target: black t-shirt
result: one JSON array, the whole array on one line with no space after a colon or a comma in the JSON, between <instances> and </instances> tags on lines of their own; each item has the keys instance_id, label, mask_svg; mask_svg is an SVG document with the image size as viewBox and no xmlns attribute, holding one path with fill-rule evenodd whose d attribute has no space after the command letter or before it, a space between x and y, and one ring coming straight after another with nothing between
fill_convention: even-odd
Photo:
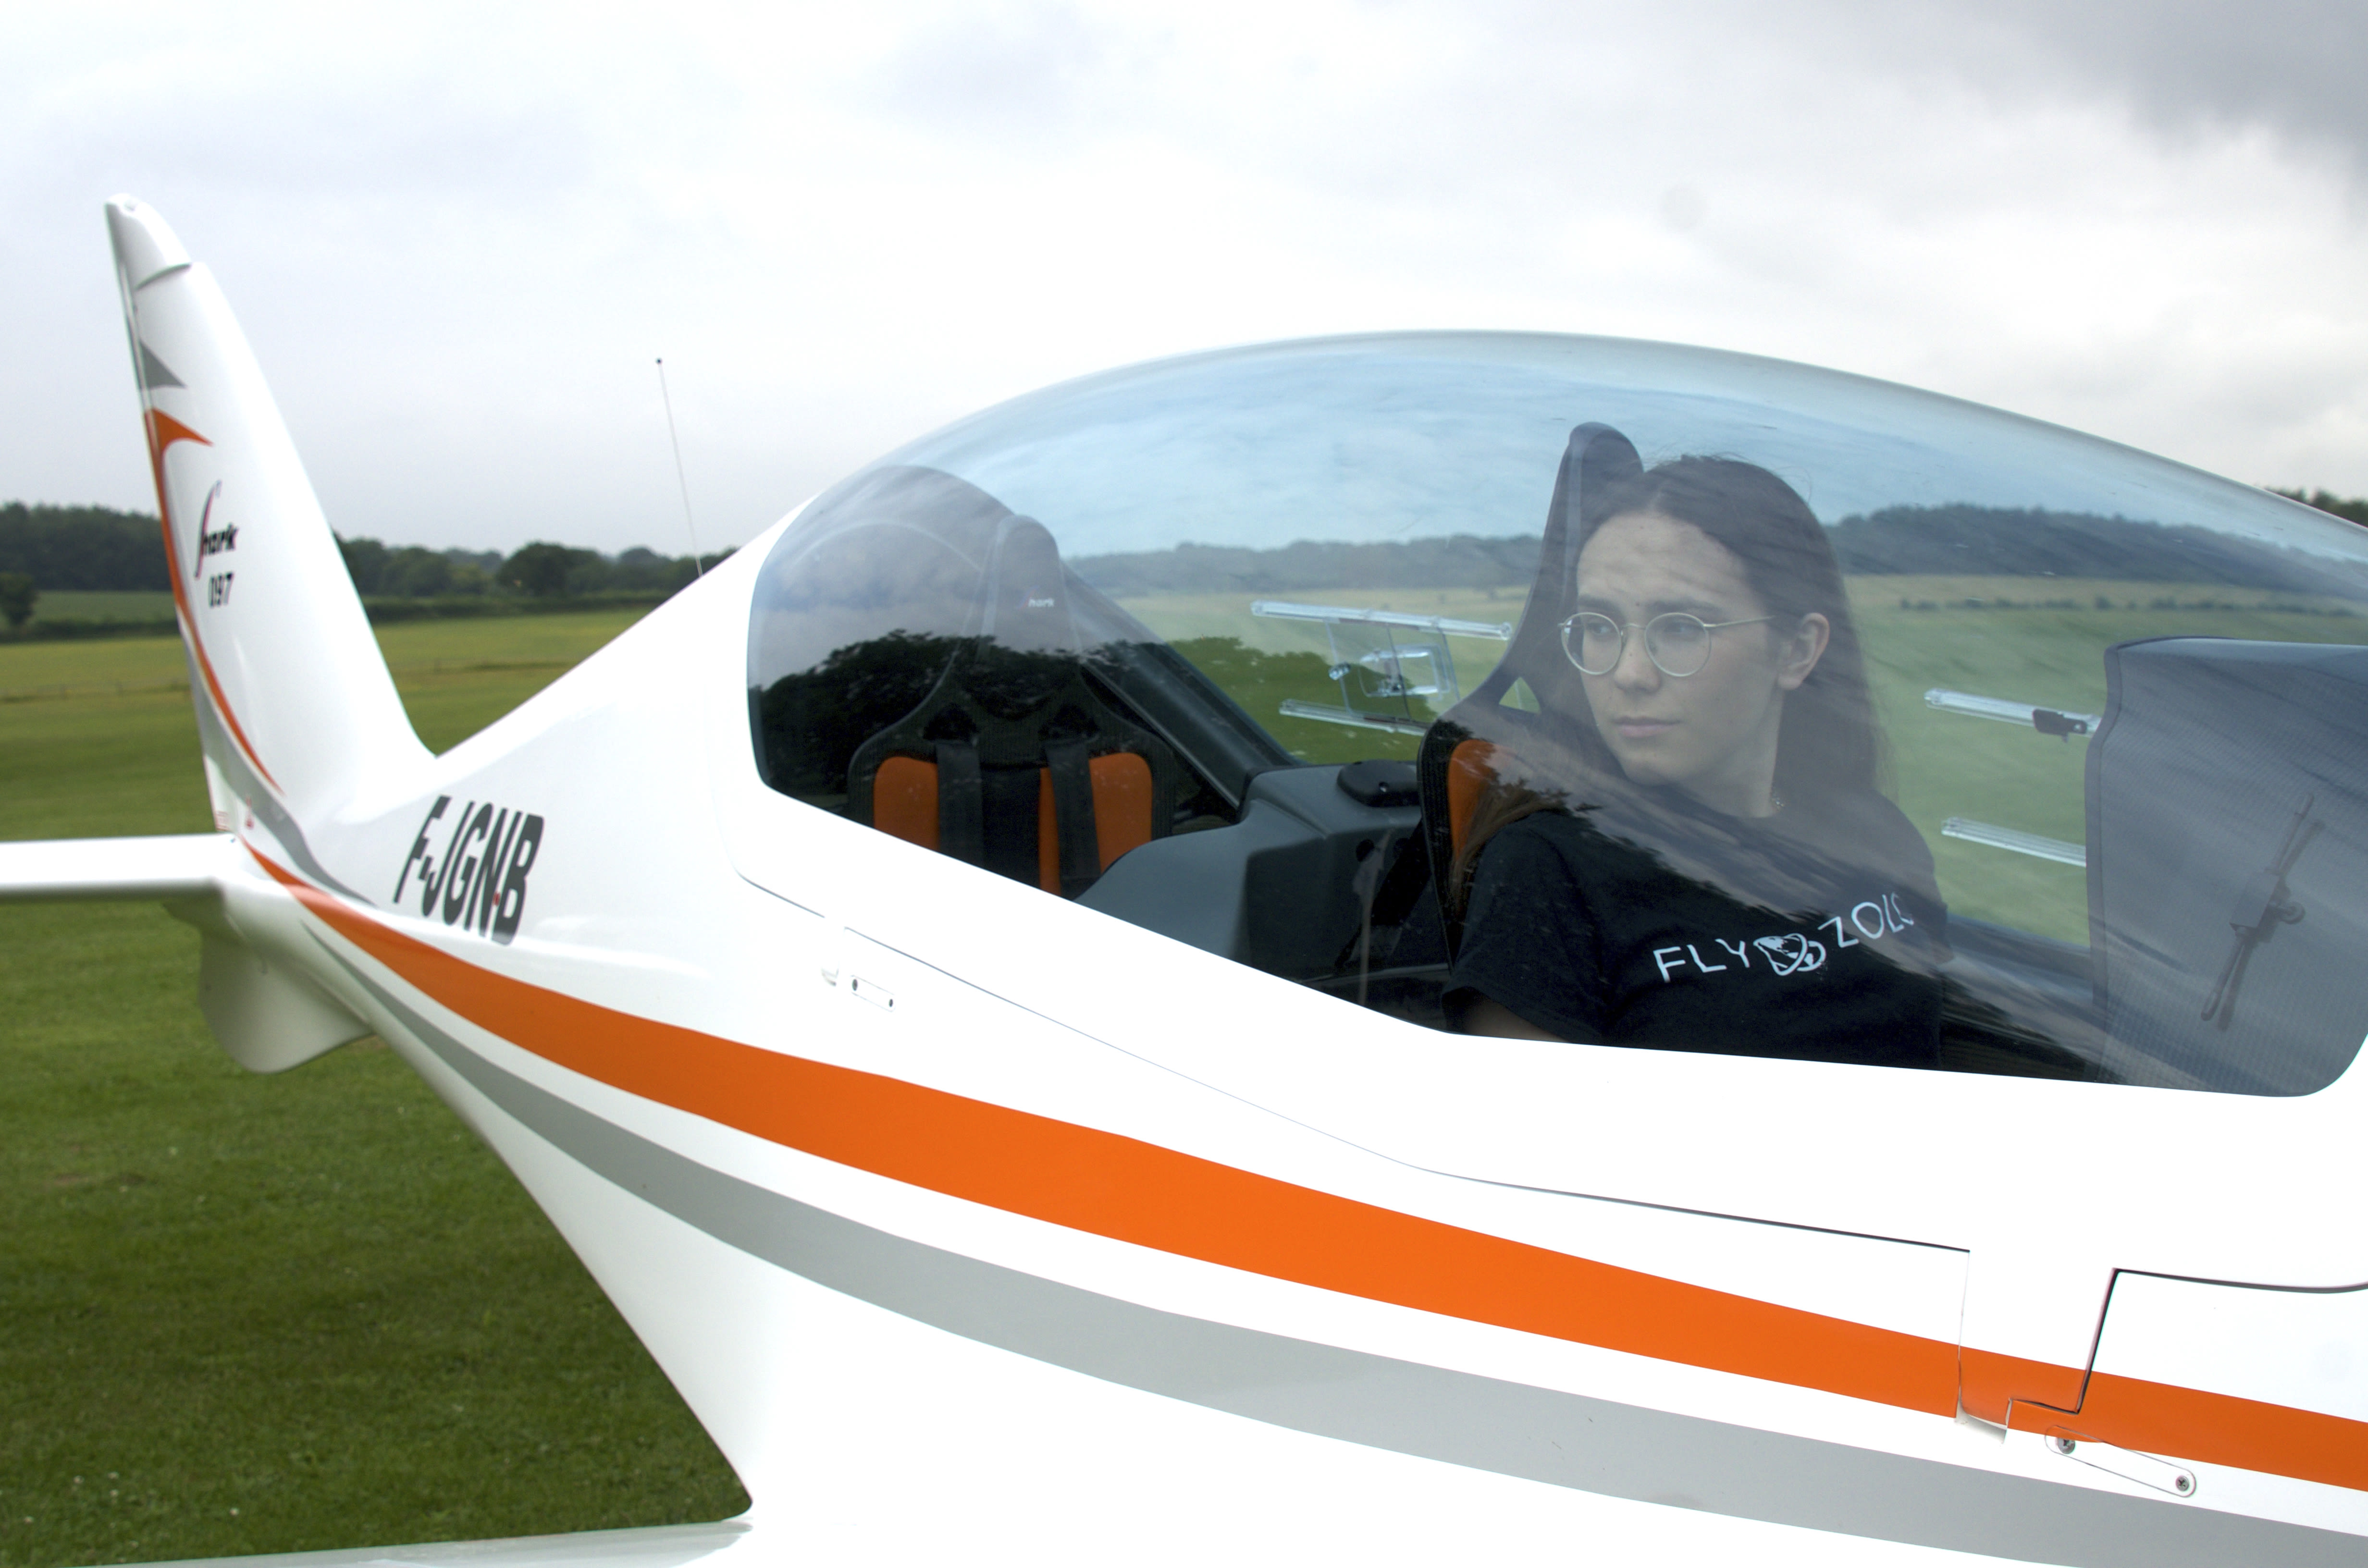
<instances>
[{"instance_id":1,"label":"black t-shirt","mask_svg":"<svg viewBox=\"0 0 2368 1568\"><path fill-rule=\"evenodd\" d=\"M1930 849L1895 805L1872 791L1756 822L1720 815L1665 790L1642 793L1632 805L1532 813L1497 833L1477 860L1449 1002L1452 1017L1484 994L1531 1023L1574 1041L1889 1065L1937 1065L1941 991L1933 965L1948 952Z\"/></svg>"}]
</instances>

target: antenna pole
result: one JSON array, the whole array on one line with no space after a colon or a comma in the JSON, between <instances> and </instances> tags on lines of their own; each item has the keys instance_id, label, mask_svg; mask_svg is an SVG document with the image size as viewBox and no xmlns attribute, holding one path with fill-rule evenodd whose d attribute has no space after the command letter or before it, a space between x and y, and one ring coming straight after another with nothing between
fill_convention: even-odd
<instances>
[{"instance_id":1,"label":"antenna pole","mask_svg":"<svg viewBox=\"0 0 2368 1568\"><path fill-rule=\"evenodd\" d=\"M665 375L663 359L661 356L655 361L677 478L686 520L686 528L691 543L695 577L703 575L703 566L699 549L685 472Z\"/></svg>"}]
</instances>

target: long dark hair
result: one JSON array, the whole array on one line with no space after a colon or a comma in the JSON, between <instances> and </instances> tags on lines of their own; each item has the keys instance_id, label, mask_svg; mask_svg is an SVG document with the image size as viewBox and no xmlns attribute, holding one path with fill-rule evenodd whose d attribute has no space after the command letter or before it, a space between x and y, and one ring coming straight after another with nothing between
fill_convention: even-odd
<instances>
[{"instance_id":1,"label":"long dark hair","mask_svg":"<svg viewBox=\"0 0 2368 1568\"><path fill-rule=\"evenodd\" d=\"M1774 784L1790 801L1877 787L1884 763L1861 646L1832 545L1809 506L1791 486L1765 468L1729 457L1686 456L1627 475L1582 498L1574 558L1608 520L1644 512L1693 525L1734 555L1780 634L1811 612L1825 615L1831 628L1827 646L1809 677L1786 697L1780 725ZM1558 731L1575 756L1555 766L1549 758L1523 758L1527 778L1498 777L1481 792L1450 876L1450 904L1460 911L1480 851L1496 832L1538 811L1563 808L1589 774L1600 781L1624 781L1624 774L1601 740L1579 683L1558 679L1550 683L1577 710Z\"/></svg>"}]
</instances>

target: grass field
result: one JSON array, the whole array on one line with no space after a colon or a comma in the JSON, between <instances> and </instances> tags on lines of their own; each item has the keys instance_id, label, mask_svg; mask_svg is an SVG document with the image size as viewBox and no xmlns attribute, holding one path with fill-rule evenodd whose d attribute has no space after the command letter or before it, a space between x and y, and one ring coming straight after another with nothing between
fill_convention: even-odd
<instances>
[{"instance_id":1,"label":"grass field","mask_svg":"<svg viewBox=\"0 0 2368 1568\"><path fill-rule=\"evenodd\" d=\"M55 1565L506 1535L721 1517L746 1506L735 1480L627 1329L509 1175L382 1045L352 1046L280 1077L249 1076L213 1045L194 1008L197 935L151 905L0 908L0 1566ZM0 691L65 687L65 692L0 702L0 838L203 831L208 815L177 641L0 646ZM631 622L630 612L393 626L381 638L424 740L441 750L498 716Z\"/></svg>"},{"instance_id":2,"label":"grass field","mask_svg":"<svg viewBox=\"0 0 2368 1568\"><path fill-rule=\"evenodd\" d=\"M352 1047L279 1078L247 1076L211 1045L193 1006L196 935L154 907L0 908L0 1568L479 1537L719 1517L745 1505L727 1469L577 1264L505 1172L383 1048ZM2113 642L2175 631L2306 642L2368 642L2368 621L2317 613L2330 607L2142 585L1885 578L1853 585L1904 806L1933 845L1954 908L2075 939L2086 936L2080 871L1941 836L1953 814L2079 841L2085 744L1930 710L1922 692L1936 686L2094 713L2103 705L2101 651ZM178 642L155 640L0 646L0 838L201 831L207 815ZM506 711L634 619L610 613L396 624L379 636L424 740L441 750ZM1187 649L1285 743L1315 760L1412 754L1412 739L1275 717L1281 699L1332 699L1319 631L1248 617L1246 600L1180 597L1129 606ZM1519 614L1510 596L1380 595L1395 608L1486 621ZM1503 645L1458 640L1453 650L1468 690Z\"/></svg>"},{"instance_id":3,"label":"grass field","mask_svg":"<svg viewBox=\"0 0 2368 1568\"><path fill-rule=\"evenodd\" d=\"M175 610L171 591L97 591L43 590L35 605L34 622L68 620L139 622L172 619Z\"/></svg>"},{"instance_id":4,"label":"grass field","mask_svg":"<svg viewBox=\"0 0 2368 1568\"><path fill-rule=\"evenodd\" d=\"M1934 849L1943 894L1954 912L2079 943L2088 940L2086 879L2081 869L1943 836L1942 824L1959 816L2076 844L2085 840L2085 739L2044 738L2032 730L1933 710L1923 699L1935 687L2096 715L2105 707L2103 650L2120 641L2174 634L2294 642L2368 643L2368 620L2334 601L2201 586L2058 579L1902 576L1854 578L1850 585L1901 805ZM1327 647L1321 626L1250 616L1250 595L1174 595L1127 598L1125 608L1186 651L1298 756L1319 763L1415 756L1416 738L1279 716L1284 699L1338 705L1338 687L1326 676ZM1518 619L1520 597L1506 591L1300 592L1294 599L1493 622ZM1458 637L1448 640L1463 690L1471 691L1502 655L1506 643Z\"/></svg>"}]
</instances>

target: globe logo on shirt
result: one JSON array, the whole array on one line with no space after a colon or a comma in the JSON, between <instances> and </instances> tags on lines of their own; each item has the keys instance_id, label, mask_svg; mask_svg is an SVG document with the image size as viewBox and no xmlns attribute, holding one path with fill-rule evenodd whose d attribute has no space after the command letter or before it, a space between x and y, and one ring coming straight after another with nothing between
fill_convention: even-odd
<instances>
[{"instance_id":1,"label":"globe logo on shirt","mask_svg":"<svg viewBox=\"0 0 2368 1568\"><path fill-rule=\"evenodd\" d=\"M1823 966L1827 953L1823 945L1796 932L1782 936L1760 937L1755 939L1755 944L1766 956L1773 971L1780 976L1812 971Z\"/></svg>"}]
</instances>

